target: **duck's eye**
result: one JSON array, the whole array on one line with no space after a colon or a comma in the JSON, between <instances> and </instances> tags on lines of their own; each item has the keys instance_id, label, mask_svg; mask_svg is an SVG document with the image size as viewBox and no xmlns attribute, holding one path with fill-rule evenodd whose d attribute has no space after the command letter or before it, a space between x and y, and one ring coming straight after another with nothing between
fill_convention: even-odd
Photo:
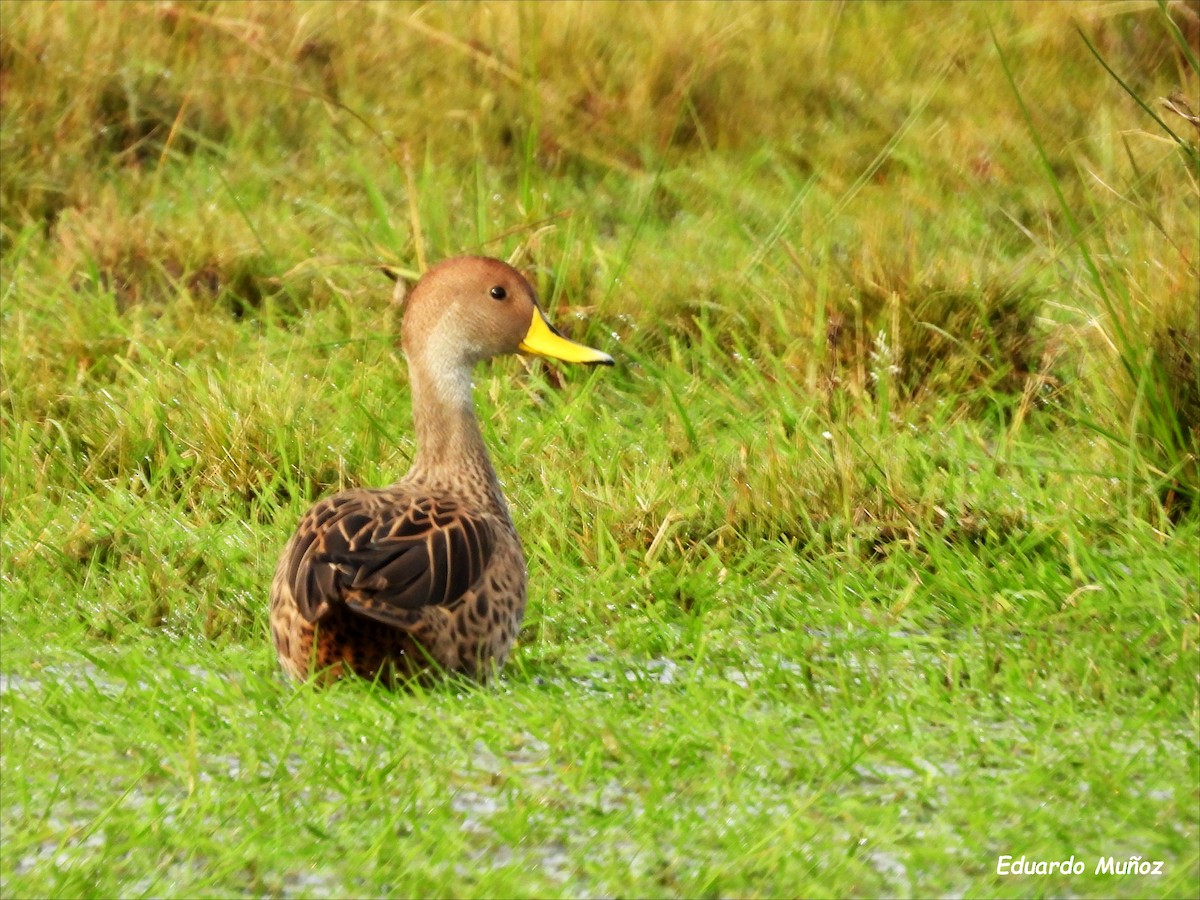
<instances>
[{"instance_id":1,"label":"duck's eye","mask_svg":"<svg viewBox=\"0 0 1200 900\"><path fill-rule=\"evenodd\" d=\"M492 298L496 300L504 300L507 296L506 290L501 286L495 286L490 289L489 293Z\"/></svg>"}]
</instances>

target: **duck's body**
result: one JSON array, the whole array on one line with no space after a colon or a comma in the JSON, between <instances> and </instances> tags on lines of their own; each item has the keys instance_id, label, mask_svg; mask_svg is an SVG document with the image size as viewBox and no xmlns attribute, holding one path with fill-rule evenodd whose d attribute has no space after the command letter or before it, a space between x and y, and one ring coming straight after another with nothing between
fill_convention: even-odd
<instances>
[{"instance_id":1,"label":"duck's body","mask_svg":"<svg viewBox=\"0 0 1200 900\"><path fill-rule=\"evenodd\" d=\"M577 362L612 363L605 354L577 345L554 333L542 317L532 288L518 272L496 260L464 256L433 267L415 287L405 312L402 341L409 363L418 451L407 476L383 490L353 489L321 500L308 511L284 550L272 582L270 624L279 659L290 676L336 678L349 672L390 681L433 668L485 679L503 665L524 615L527 571L521 546L474 414L470 376L475 362L501 353L523 351Z\"/></svg>"},{"instance_id":2,"label":"duck's body","mask_svg":"<svg viewBox=\"0 0 1200 900\"><path fill-rule=\"evenodd\" d=\"M403 678L423 670L432 660L439 668L481 678L503 665L524 614L526 571L521 545L506 511L484 510L450 493L433 489L412 478L380 490L354 489L323 500L309 511L282 555L274 581L271 623L279 659L290 675L301 680L315 670L335 678L349 671L365 677Z\"/></svg>"}]
</instances>

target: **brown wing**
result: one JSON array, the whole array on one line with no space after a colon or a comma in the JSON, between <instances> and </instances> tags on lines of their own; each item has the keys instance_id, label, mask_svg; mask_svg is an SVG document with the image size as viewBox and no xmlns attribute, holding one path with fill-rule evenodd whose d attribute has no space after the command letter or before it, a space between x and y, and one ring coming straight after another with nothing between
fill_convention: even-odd
<instances>
[{"instance_id":1,"label":"brown wing","mask_svg":"<svg viewBox=\"0 0 1200 900\"><path fill-rule=\"evenodd\" d=\"M407 497L392 491L352 491L326 499L312 508L299 527L288 562L288 575L300 613L310 621L318 621L330 607L343 603L355 611L390 624L413 624L412 613L430 605L453 606L483 574L493 551L493 534L488 520L471 515L452 499L427 497Z\"/></svg>"}]
</instances>

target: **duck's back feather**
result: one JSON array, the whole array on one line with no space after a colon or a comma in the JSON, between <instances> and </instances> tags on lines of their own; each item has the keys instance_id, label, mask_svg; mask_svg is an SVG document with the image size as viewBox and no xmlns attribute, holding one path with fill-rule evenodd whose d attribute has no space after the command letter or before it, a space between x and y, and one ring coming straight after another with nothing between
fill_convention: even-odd
<instances>
[{"instance_id":1,"label":"duck's back feather","mask_svg":"<svg viewBox=\"0 0 1200 900\"><path fill-rule=\"evenodd\" d=\"M281 573L293 590L297 610L308 622L318 622L331 608L344 604L354 611L389 624L403 626L413 623L413 614L428 606L455 607L482 576L492 556L495 540L492 524L486 516L472 514L457 501L447 497L413 496L396 487L382 490L353 490L322 500L307 513L292 541Z\"/></svg>"}]
</instances>

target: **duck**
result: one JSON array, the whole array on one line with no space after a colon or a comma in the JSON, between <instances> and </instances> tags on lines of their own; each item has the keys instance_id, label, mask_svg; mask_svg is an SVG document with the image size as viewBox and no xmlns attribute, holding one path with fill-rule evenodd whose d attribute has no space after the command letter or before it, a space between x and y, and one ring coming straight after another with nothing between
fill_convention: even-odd
<instances>
[{"instance_id":1,"label":"duck","mask_svg":"<svg viewBox=\"0 0 1200 900\"><path fill-rule=\"evenodd\" d=\"M403 304L399 342L408 366L416 447L409 471L399 481L382 488L355 487L324 498L307 510L282 552L271 583L269 625L278 660L291 680L326 683L352 674L391 685L431 673L454 673L485 682L503 668L522 621L526 605L527 571L525 556L474 410L472 373L478 363L503 354L529 354L570 363L612 366L611 355L567 339L548 322L532 284L517 270L503 261L480 256L460 256L437 262L422 275Z\"/></svg>"}]
</instances>

